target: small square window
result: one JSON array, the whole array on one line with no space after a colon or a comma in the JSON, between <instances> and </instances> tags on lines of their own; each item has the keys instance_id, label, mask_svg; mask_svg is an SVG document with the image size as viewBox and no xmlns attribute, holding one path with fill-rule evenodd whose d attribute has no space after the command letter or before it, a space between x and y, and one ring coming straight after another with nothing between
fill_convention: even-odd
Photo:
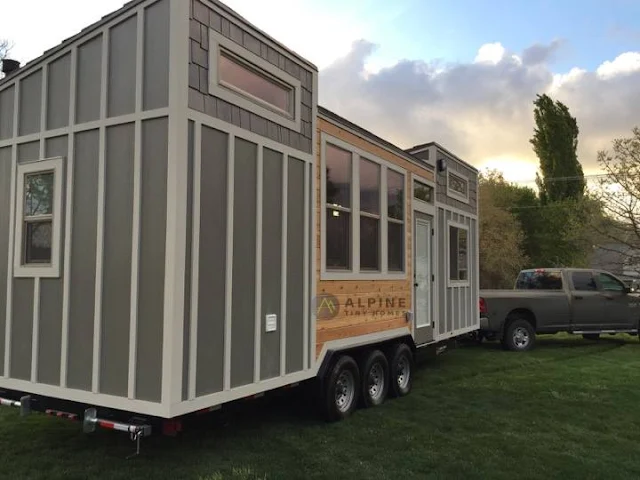
<instances>
[{"instance_id":1,"label":"small square window","mask_svg":"<svg viewBox=\"0 0 640 480\"><path fill-rule=\"evenodd\" d=\"M431 186L416 180L414 180L414 198L428 203L432 203L434 198L434 188Z\"/></svg>"},{"instance_id":2,"label":"small square window","mask_svg":"<svg viewBox=\"0 0 640 480\"><path fill-rule=\"evenodd\" d=\"M62 157L19 165L17 172L18 192L18 202L16 202L16 229L15 236L14 269L15 277L59 277L60 271L62 204L63 166Z\"/></svg>"}]
</instances>

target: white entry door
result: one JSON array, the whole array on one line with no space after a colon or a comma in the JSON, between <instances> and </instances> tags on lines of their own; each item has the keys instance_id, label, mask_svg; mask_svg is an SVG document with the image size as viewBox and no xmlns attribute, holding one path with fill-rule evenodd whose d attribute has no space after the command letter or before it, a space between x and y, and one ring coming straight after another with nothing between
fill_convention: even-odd
<instances>
[{"instance_id":1,"label":"white entry door","mask_svg":"<svg viewBox=\"0 0 640 480\"><path fill-rule=\"evenodd\" d=\"M415 343L420 344L430 343L433 339L433 324L432 320L433 300L432 244L432 218L426 215L415 212L414 241L414 313Z\"/></svg>"}]
</instances>

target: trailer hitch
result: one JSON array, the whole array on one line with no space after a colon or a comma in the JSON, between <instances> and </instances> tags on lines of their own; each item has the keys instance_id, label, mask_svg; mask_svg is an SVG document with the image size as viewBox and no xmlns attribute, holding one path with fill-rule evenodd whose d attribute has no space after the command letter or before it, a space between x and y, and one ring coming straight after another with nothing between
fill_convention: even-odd
<instances>
[{"instance_id":1,"label":"trailer hitch","mask_svg":"<svg viewBox=\"0 0 640 480\"><path fill-rule=\"evenodd\" d=\"M83 431L86 433L93 433L98 426L102 428L125 432L129 433L131 441L136 442L136 452L126 458L129 459L138 456L140 453L141 438L150 436L152 432L152 428L151 425L130 424L110 421L105 419L98 418L96 408L90 408L85 410L83 426Z\"/></svg>"}]
</instances>

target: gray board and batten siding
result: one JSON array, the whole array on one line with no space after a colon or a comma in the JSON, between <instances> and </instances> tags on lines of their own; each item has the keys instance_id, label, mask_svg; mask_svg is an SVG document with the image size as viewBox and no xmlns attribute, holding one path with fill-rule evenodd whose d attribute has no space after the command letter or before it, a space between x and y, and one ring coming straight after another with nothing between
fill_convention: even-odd
<instances>
[{"instance_id":1,"label":"gray board and batten siding","mask_svg":"<svg viewBox=\"0 0 640 480\"><path fill-rule=\"evenodd\" d=\"M426 149L416 148L408 150L412 155L435 166L435 170L437 186L436 191L436 198L438 202L469 213L476 216L478 212L478 171L466 163L462 161L446 150L434 144ZM463 178L468 180L468 203L448 195L447 174L448 171L459 174ZM447 170L443 171L439 171L437 167L437 161L440 159L445 159L447 163Z\"/></svg>"},{"instance_id":2,"label":"gray board and batten siding","mask_svg":"<svg viewBox=\"0 0 640 480\"><path fill-rule=\"evenodd\" d=\"M410 148L407 152L434 167L436 178L436 241L438 254L434 260L437 278L436 287L436 318L437 329L434 336L436 340L443 340L477 329L479 320L479 262L478 185L479 171L436 143L432 143ZM468 281L452 281L450 277L450 230L452 226L467 230L468 234L467 243ZM457 192L453 192L449 189L448 180L451 174L456 175L467 182L467 199L462 198ZM444 170L439 169L439 162L443 158L447 164Z\"/></svg>"},{"instance_id":3,"label":"gray board and batten siding","mask_svg":"<svg viewBox=\"0 0 640 480\"><path fill-rule=\"evenodd\" d=\"M133 1L0 82L0 372L4 373L0 386L106 406L149 412L161 400L166 247L169 115L169 68L172 0ZM52 278L14 275L14 231L20 220L15 218L17 166L54 157L63 158L62 206L53 222L60 222L62 232L59 252L60 274Z\"/></svg>"},{"instance_id":4,"label":"gray board and batten siding","mask_svg":"<svg viewBox=\"0 0 640 480\"><path fill-rule=\"evenodd\" d=\"M189 63L188 194L187 251L185 269L185 322L183 328L183 351L182 412L194 404L204 407L224 401L245 392L249 394L310 377L315 363L315 327L312 323L311 298L314 290L313 219L314 215L312 197L314 186L312 173L317 106L317 69L252 27L217 3L192 0L189 33L190 56ZM212 38L221 43L260 71L265 64L300 83L294 106L300 129L285 126L238 98L237 104L228 95L223 100L212 86L212 62L218 58ZM275 316L275 327L267 325L267 316Z\"/></svg>"},{"instance_id":5,"label":"gray board and batten siding","mask_svg":"<svg viewBox=\"0 0 640 480\"><path fill-rule=\"evenodd\" d=\"M286 52L257 35L237 19L225 17L221 8L212 8L213 4L190 0L192 7L192 17L190 21L189 106L193 109L292 148L308 154L312 154L312 142L314 134L314 80L317 70L294 55ZM295 108L299 109L300 129L287 128L270 119L215 96L210 90L211 50L216 47L209 42L212 30L237 46L246 55L254 55L300 82L300 102Z\"/></svg>"}]
</instances>

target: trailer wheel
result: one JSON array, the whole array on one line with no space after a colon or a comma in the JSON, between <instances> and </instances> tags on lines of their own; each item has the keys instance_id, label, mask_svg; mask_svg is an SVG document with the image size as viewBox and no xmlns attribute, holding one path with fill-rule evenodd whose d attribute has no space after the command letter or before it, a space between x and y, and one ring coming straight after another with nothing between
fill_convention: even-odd
<instances>
[{"instance_id":1,"label":"trailer wheel","mask_svg":"<svg viewBox=\"0 0 640 480\"><path fill-rule=\"evenodd\" d=\"M412 385L414 362L413 353L410 347L404 343L400 343L393 347L389 354L390 377L390 394L394 397L402 397L407 395L411 392Z\"/></svg>"},{"instance_id":2,"label":"trailer wheel","mask_svg":"<svg viewBox=\"0 0 640 480\"><path fill-rule=\"evenodd\" d=\"M503 339L503 348L514 351L527 351L534 347L535 341L535 331L530 322L522 318L515 318L507 327Z\"/></svg>"},{"instance_id":3,"label":"trailer wheel","mask_svg":"<svg viewBox=\"0 0 640 480\"><path fill-rule=\"evenodd\" d=\"M325 417L331 422L341 420L352 414L357 405L360 380L360 375L358 365L352 357L347 355L340 356L326 377L324 384L323 400Z\"/></svg>"},{"instance_id":4,"label":"trailer wheel","mask_svg":"<svg viewBox=\"0 0 640 480\"><path fill-rule=\"evenodd\" d=\"M378 350L374 350L366 356L361 370L362 374L361 382L362 388L362 403L365 408L379 405L383 403L387 396L389 387L389 364L384 354Z\"/></svg>"}]
</instances>

